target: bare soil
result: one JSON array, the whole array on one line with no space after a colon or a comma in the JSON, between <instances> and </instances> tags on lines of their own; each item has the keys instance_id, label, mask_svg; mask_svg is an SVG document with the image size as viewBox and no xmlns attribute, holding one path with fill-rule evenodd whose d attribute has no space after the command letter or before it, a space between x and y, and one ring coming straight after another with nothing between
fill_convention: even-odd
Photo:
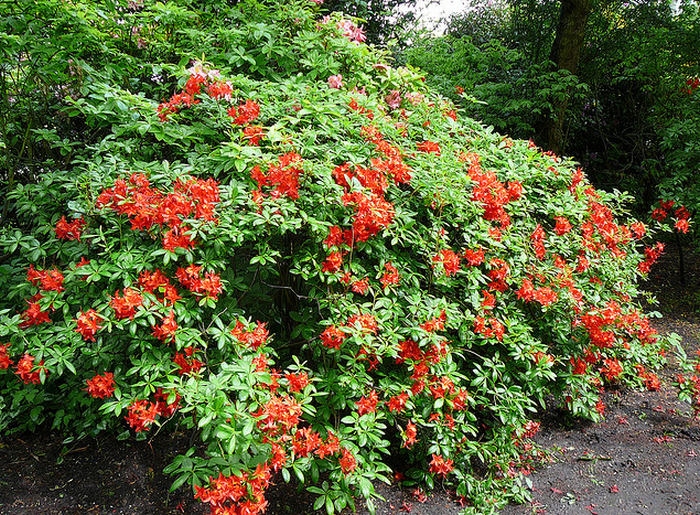
<instances>
[{"instance_id":1,"label":"bare soil","mask_svg":"<svg viewBox=\"0 0 700 515\"><path fill-rule=\"evenodd\" d=\"M632 515L700 515L700 422L691 419L689 406L678 401L668 381L676 372L672 362L664 371L662 388L657 392L613 391L605 393L606 419L598 424L566 418L555 412L544 414L536 442L550 451L553 461L530 476L532 486L532 503L504 508L501 515ZM161 472L172 458L189 447L189 436L184 434L162 435L150 442L121 442L110 436L64 445L61 437L51 432L0 438L0 515L138 515L203 514L207 512L186 487L169 494L171 479ZM700 347L700 256L686 256L686 284L681 286L678 275L678 254L670 248L651 274L646 287L657 295L659 305L650 309L663 312L664 318L655 323L660 332L674 332L683 336L685 346L691 353ZM460 507L447 492L439 491L421 500L410 490L396 486L376 485L385 500L378 503L377 514L458 515ZM268 515L313 514L311 497L280 480L269 492Z\"/></svg>"}]
</instances>

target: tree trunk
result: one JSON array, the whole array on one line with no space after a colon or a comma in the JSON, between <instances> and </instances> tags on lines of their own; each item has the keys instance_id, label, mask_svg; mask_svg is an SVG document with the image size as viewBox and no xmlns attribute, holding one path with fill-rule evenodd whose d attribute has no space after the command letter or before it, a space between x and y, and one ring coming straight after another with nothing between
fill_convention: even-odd
<instances>
[{"instance_id":1,"label":"tree trunk","mask_svg":"<svg viewBox=\"0 0 700 515\"><path fill-rule=\"evenodd\" d=\"M560 16L555 38L549 59L554 63L556 70L566 70L576 75L585 35L586 27L591 7L591 0L562 0ZM541 140L545 148L559 155L563 148L563 129L566 111L568 107L570 91L562 98L553 99L553 116L543 121L539 130Z\"/></svg>"}]
</instances>

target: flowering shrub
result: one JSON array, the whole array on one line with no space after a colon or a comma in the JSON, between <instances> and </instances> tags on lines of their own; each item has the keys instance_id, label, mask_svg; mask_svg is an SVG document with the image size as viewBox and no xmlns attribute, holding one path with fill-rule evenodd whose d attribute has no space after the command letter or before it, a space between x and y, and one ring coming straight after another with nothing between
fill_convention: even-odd
<instances>
[{"instance_id":1,"label":"flowering shrub","mask_svg":"<svg viewBox=\"0 0 700 515\"><path fill-rule=\"evenodd\" d=\"M362 495L372 509L373 479L386 480L397 471L417 485L450 484L474 512L490 510L526 495L521 476L536 452L528 440L538 427L531 419L550 394L574 414L598 418L605 410L597 395L609 383L658 388L655 372L669 343L657 335L633 301L638 293L635 284L657 252L637 252L646 230L638 221L622 219L624 197L594 190L577 167L524 141L513 141L459 116L452 105L425 89L421 76L391 67L334 18L318 23L315 3L298 1L269 14L247 5L232 8L231 16L269 24L269 34L285 34L275 45L280 65L257 68L264 76L216 70L215 64L196 63L182 73L168 100L120 93L129 108L116 113L111 136L82 154L69 172L48 172L39 183L19 187L10 195L19 223L1 233L7 295L0 306L0 423L7 430L32 429L42 424L84 435L110 428L142 439L176 423L199 434L203 445L177 457L167 471L175 476L174 489L188 482L214 513L260 513L266 508L265 492L274 474L322 486L309 486L329 513L354 505L354 495ZM95 95L73 101L72 110L93 116L103 99ZM292 74L290 55L306 55ZM396 471L387 464L388 456L404 458Z\"/></svg>"}]
</instances>

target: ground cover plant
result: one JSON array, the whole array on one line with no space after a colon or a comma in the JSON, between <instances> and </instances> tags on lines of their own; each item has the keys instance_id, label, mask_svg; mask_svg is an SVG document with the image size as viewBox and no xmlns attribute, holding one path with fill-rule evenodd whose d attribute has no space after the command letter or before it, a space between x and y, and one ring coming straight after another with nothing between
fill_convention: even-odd
<instances>
[{"instance_id":1,"label":"ground cover plant","mask_svg":"<svg viewBox=\"0 0 700 515\"><path fill-rule=\"evenodd\" d=\"M188 484L213 513L257 514L265 509L265 490L274 474L304 482L329 513L354 505L356 494L372 506L373 482L397 473L418 486L451 485L471 512L486 512L527 495L521 473L539 453L528 441L539 425L531 419L550 393L574 414L596 418L605 410L598 392L609 383L658 388L655 371L674 342L658 336L634 302L637 282L661 251L659 244L643 248L648 228L628 216L625 195L595 190L573 162L498 134L457 113L451 103L426 88L421 74L392 67L378 49L366 46L358 24L337 15L322 17L315 2L297 1L178 6L137 2L97 4L105 11L84 10L86 25L107 34L128 65L113 71L92 51L65 62L67 81L56 111L78 123L29 131L71 160L52 160L34 174L22 167L8 195L9 219L0 232L4 296L0 304L0 426L5 431L31 430L44 425L79 436L110 430L144 439L179 426L202 440L168 466L176 488ZM48 2L54 21L74 12ZM101 135L95 142L86 141L80 123ZM21 58L14 79L26 79Z\"/></svg>"}]
</instances>

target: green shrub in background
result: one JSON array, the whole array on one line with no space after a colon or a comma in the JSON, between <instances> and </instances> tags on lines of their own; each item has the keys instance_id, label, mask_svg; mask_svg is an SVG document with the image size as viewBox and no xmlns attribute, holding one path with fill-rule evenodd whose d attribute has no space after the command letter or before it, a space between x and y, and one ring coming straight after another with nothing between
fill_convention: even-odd
<instances>
[{"instance_id":1,"label":"green shrub in background","mask_svg":"<svg viewBox=\"0 0 700 515\"><path fill-rule=\"evenodd\" d=\"M577 77L565 71L550 71L548 62L534 63L524 54L518 50L509 48L497 39L475 45L469 36L458 37L448 35L438 38L432 36L421 38L403 53L401 59L426 73L428 84L454 101L467 115L514 137L529 139L533 137L536 125L541 117L551 116L553 101L572 92L580 98L586 90L585 84L580 84Z\"/></svg>"},{"instance_id":2,"label":"green shrub in background","mask_svg":"<svg viewBox=\"0 0 700 515\"><path fill-rule=\"evenodd\" d=\"M573 414L597 418L605 411L598 392L607 384L659 387L655 372L671 342L658 336L635 304L637 284L659 252L657 245L640 252L647 228L627 216L624 196L595 190L575 165L523 141L508 139L457 113L454 105L426 88L423 75L389 65L380 51L362 44L358 25L339 16L321 18L313 1L188 5L135 3L79 3L86 31L106 44L65 64L71 91L54 104L60 122L47 120L28 132L28 144L71 149L70 159L44 161L33 180L15 181L8 195L8 218L0 234L3 298L0 302L0 425L5 433L45 426L84 437L107 429L142 439L177 426L200 436L202 452L191 449L168 466L176 488L188 483L214 513L258 513L265 509L264 494L273 473L305 483L329 513L351 506L358 494L373 508L374 483L400 471L417 485L451 484L472 513L486 513L528 494L522 474L539 454L527 440L538 429L534 419L550 394ZM110 71L110 48L136 33L123 27L141 27L135 45L123 51L132 65ZM45 2L59 21L72 14L57 3ZM20 57L10 72L29 83ZM86 130L61 133L64 119ZM41 26L56 38L62 24ZM36 13L25 3L23 17Z\"/></svg>"}]
</instances>

